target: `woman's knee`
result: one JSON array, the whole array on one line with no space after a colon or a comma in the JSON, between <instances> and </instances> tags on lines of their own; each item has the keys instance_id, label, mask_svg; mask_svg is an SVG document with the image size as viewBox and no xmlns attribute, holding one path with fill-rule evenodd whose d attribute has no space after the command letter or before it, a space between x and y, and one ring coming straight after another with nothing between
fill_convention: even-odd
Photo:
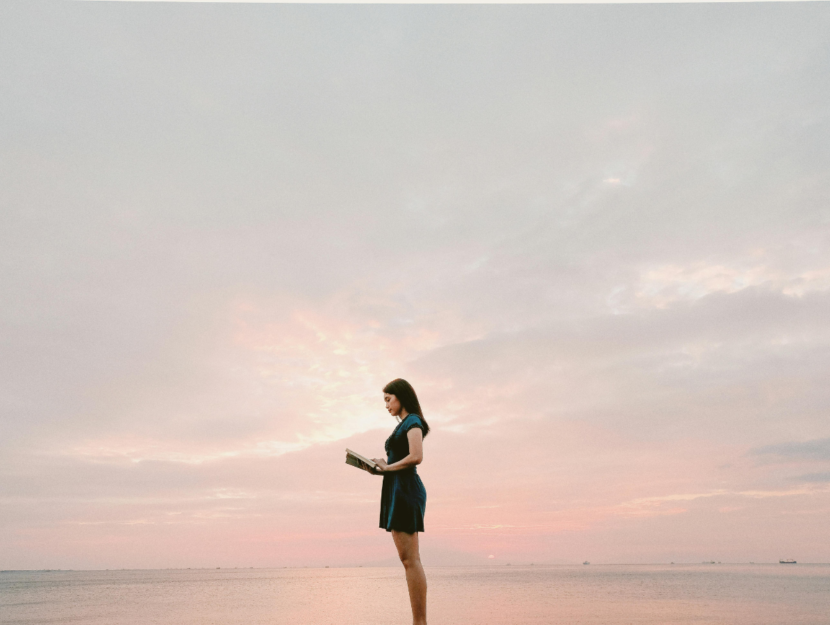
<instances>
[{"instance_id":1,"label":"woman's knee","mask_svg":"<svg viewBox=\"0 0 830 625\"><path fill-rule=\"evenodd\" d=\"M418 554L406 554L403 553L399 554L401 562L406 569L416 566L420 563L420 559Z\"/></svg>"}]
</instances>

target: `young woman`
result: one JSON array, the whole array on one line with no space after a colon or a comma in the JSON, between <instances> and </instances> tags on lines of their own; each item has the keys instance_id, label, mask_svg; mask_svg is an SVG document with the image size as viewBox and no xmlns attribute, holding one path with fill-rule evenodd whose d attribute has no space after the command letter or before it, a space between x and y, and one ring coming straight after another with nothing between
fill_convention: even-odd
<instances>
[{"instance_id":1,"label":"young woman","mask_svg":"<svg viewBox=\"0 0 830 625\"><path fill-rule=\"evenodd\" d=\"M391 533L401 561L405 569L413 617L413 625L426 625L426 604L427 584L423 568L420 560L418 534L424 531L424 516L426 500L426 492L416 469L423 459L423 439L429 431L429 427L423 416L415 391L409 383L402 379L395 379L383 388L386 410L400 422L384 444L388 459L373 459L379 466L378 474L383 475L380 516L380 527Z\"/></svg>"}]
</instances>

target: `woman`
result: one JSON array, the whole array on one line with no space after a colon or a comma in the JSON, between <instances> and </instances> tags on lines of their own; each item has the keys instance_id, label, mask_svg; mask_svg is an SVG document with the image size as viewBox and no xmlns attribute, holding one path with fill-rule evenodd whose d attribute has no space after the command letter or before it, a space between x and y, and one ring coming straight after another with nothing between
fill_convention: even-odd
<instances>
[{"instance_id":1,"label":"woman","mask_svg":"<svg viewBox=\"0 0 830 625\"><path fill-rule=\"evenodd\" d=\"M399 557L405 569L413 617L413 625L426 625L426 603L427 583L420 559L418 533L425 531L423 522L426 500L426 492L415 467L423 460L423 439L429 431L429 427L423 416L415 391L409 383L402 379L395 379L383 388L386 409L400 422L384 444L388 459L372 459L379 465L378 474L383 475L380 517L380 527L391 532Z\"/></svg>"}]
</instances>

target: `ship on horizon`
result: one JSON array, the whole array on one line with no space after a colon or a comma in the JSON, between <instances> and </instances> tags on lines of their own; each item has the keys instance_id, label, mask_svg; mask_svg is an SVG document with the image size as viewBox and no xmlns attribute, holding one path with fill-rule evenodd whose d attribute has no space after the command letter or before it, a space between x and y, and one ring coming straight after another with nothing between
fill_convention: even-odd
<instances>
[{"instance_id":1,"label":"ship on horizon","mask_svg":"<svg viewBox=\"0 0 830 625\"><path fill-rule=\"evenodd\" d=\"M780 559L779 562L781 564L797 564L797 561L793 559Z\"/></svg>"}]
</instances>

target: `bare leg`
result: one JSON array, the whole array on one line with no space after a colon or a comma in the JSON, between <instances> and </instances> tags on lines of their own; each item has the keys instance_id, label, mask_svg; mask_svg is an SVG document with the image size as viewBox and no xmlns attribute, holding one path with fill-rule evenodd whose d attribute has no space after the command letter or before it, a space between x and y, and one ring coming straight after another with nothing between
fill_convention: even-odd
<instances>
[{"instance_id":1,"label":"bare leg","mask_svg":"<svg viewBox=\"0 0 830 625\"><path fill-rule=\"evenodd\" d=\"M413 617L413 625L426 625L426 606L427 582L420 558L419 549L418 532L411 534L392 530L392 535L401 561L405 569Z\"/></svg>"}]
</instances>

